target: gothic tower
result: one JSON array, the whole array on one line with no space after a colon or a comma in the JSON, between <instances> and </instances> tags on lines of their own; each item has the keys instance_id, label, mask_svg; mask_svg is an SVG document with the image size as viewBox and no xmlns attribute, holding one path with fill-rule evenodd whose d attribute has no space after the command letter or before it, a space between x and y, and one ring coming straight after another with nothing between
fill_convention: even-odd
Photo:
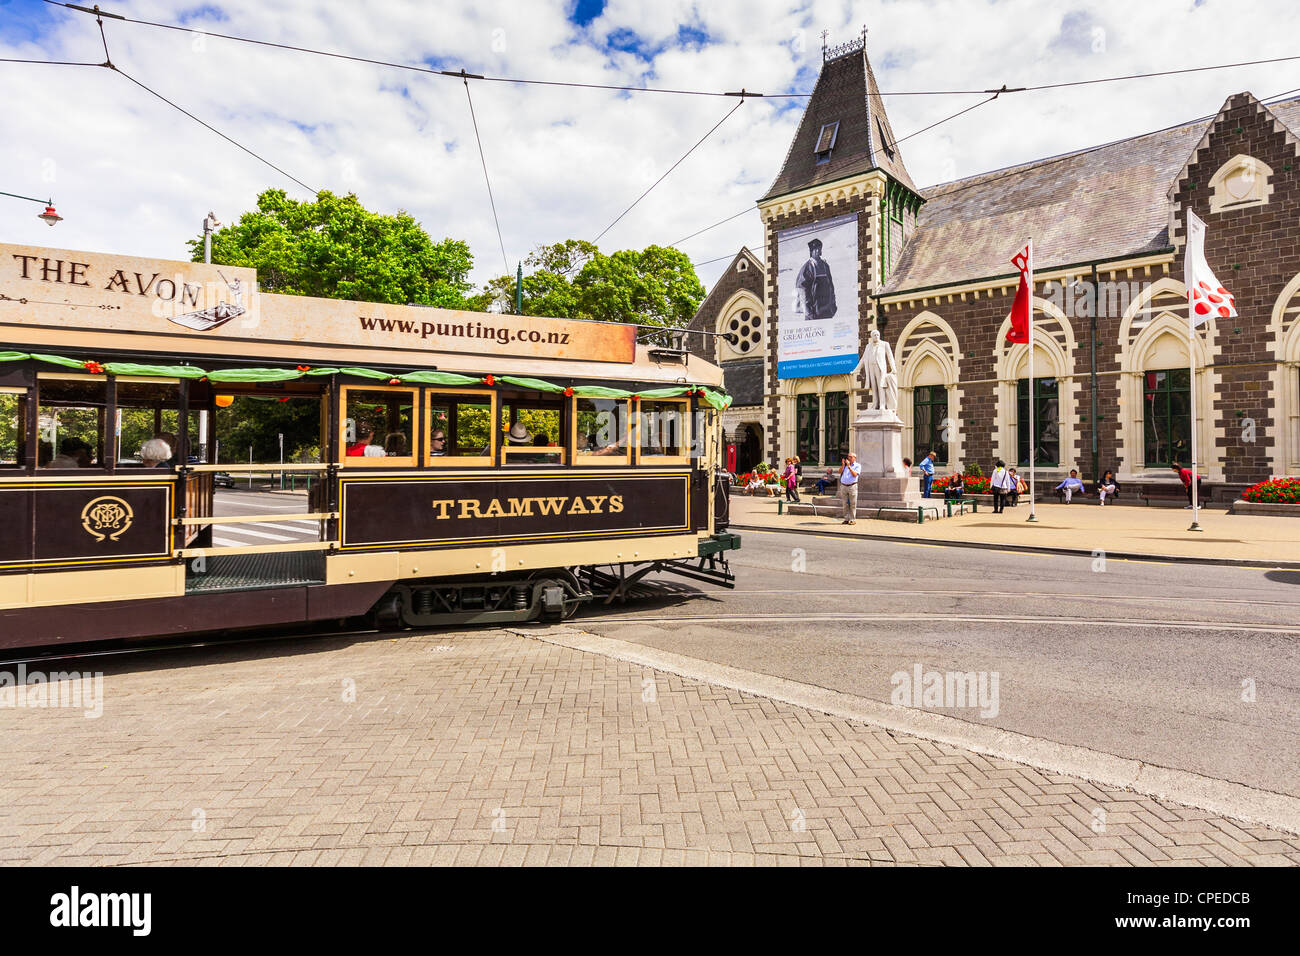
<instances>
[{"instance_id":1,"label":"gothic tower","mask_svg":"<svg viewBox=\"0 0 1300 956\"><path fill-rule=\"evenodd\" d=\"M804 462L836 462L848 449L848 427L860 404L861 378L850 379L864 340L876 323L871 296L889 276L915 226L922 199L907 170L866 52L866 30L857 40L824 51L821 72L778 176L758 205L764 223L766 259L767 345L765 371L767 454L773 461L796 453ZM814 294L811 273L831 273Z\"/></svg>"}]
</instances>

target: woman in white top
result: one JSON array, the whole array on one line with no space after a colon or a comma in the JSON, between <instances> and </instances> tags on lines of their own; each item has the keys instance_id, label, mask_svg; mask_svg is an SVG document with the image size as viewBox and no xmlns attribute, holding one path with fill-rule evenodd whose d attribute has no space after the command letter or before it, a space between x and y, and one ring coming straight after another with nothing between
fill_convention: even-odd
<instances>
[{"instance_id":1,"label":"woman in white top","mask_svg":"<svg viewBox=\"0 0 1300 956\"><path fill-rule=\"evenodd\" d=\"M990 481L990 486L993 497L994 513L1003 513L1007 493L1014 487L1013 480L1008 472L1004 461L997 459Z\"/></svg>"}]
</instances>

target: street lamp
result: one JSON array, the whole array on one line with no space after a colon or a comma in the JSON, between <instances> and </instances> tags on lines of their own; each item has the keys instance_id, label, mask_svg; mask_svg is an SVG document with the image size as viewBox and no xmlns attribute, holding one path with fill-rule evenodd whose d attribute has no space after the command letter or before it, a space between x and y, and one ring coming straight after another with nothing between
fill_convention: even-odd
<instances>
[{"instance_id":1,"label":"street lamp","mask_svg":"<svg viewBox=\"0 0 1300 956\"><path fill-rule=\"evenodd\" d=\"M62 217L58 214L53 204L52 199L42 200L17 194L0 191L0 195L38 203L45 206L44 212L38 215L38 218L44 221L52 227L57 223L62 221Z\"/></svg>"},{"instance_id":2,"label":"street lamp","mask_svg":"<svg viewBox=\"0 0 1300 956\"><path fill-rule=\"evenodd\" d=\"M215 216L215 213L210 211L203 223L204 243L204 262L210 265L211 259L211 235L216 229L220 228L221 224Z\"/></svg>"}]
</instances>

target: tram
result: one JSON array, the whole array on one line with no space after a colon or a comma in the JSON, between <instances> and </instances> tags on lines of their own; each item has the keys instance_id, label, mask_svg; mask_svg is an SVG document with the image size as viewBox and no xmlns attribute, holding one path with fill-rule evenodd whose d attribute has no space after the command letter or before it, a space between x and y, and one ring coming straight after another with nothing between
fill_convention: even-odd
<instances>
[{"instance_id":1,"label":"tram","mask_svg":"<svg viewBox=\"0 0 1300 956\"><path fill-rule=\"evenodd\" d=\"M728 587L734 582L726 557L741 541L726 529L726 488L715 475L722 410L728 405L719 368L681 349L638 342L636 325L457 311L260 293L254 269L0 244L0 648L59 646L335 621L391 628L564 619L591 599L617 600L649 573L668 572ZM246 402L289 403L320 439L288 460L245 462L219 444L219 415Z\"/></svg>"}]
</instances>

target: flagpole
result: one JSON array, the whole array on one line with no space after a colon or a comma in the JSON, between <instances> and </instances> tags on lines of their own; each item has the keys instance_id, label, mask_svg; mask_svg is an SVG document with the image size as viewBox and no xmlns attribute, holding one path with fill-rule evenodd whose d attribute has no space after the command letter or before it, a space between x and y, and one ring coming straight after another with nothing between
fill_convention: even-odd
<instances>
[{"instance_id":1,"label":"flagpole","mask_svg":"<svg viewBox=\"0 0 1300 956\"><path fill-rule=\"evenodd\" d=\"M1195 331L1192 302L1189 297L1188 334L1189 360L1191 448L1191 467L1190 488L1193 518L1189 531L1202 531L1198 520L1199 512L1197 420L1197 387L1195 375L1196 371Z\"/></svg>"},{"instance_id":2,"label":"flagpole","mask_svg":"<svg viewBox=\"0 0 1300 956\"><path fill-rule=\"evenodd\" d=\"M1032 236L1028 242L1027 272L1028 296L1028 341L1029 355L1028 360L1029 390L1030 484L1030 509L1027 521L1031 523L1037 522L1035 507L1036 491L1036 451L1034 357L1035 346L1033 328L1034 270Z\"/></svg>"}]
</instances>

